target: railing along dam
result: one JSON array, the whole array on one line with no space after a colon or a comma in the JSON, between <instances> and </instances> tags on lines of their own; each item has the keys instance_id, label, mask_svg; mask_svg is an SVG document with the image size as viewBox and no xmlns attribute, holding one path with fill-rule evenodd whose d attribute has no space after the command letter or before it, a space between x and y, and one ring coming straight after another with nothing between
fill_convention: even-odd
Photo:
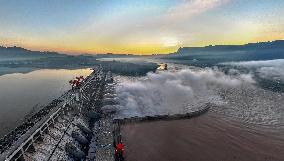
<instances>
[{"instance_id":1,"label":"railing along dam","mask_svg":"<svg viewBox=\"0 0 284 161\"><path fill-rule=\"evenodd\" d=\"M59 98L53 101L38 112L21 125L16 128L2 138L0 140L0 161L5 160L5 161L24 160L28 160L24 154L31 149L34 149L34 143L41 140L43 135L49 133L49 129L56 123L59 117L64 115L71 111L75 111L80 112L82 111L82 102L79 102L79 97L83 97L85 95L80 94L84 88L94 81L103 80L103 74L101 68L95 68L93 72L82 82L81 88L77 89L70 90L64 94Z\"/></svg>"}]
</instances>

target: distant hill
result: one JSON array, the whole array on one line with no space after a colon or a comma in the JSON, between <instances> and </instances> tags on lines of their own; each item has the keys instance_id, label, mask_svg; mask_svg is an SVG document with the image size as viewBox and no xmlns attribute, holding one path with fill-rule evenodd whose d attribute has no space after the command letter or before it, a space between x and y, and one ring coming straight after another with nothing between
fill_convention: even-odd
<instances>
[{"instance_id":1,"label":"distant hill","mask_svg":"<svg viewBox=\"0 0 284 161\"><path fill-rule=\"evenodd\" d=\"M150 71L155 71L158 65L154 63L142 63L134 62L136 63L116 61L114 60L102 61L101 58L123 58L136 57L135 55L127 54L129 55L121 54L112 54L112 53L92 55L91 54L73 55L60 54L55 52L47 52L33 51L29 50L19 47L4 47L0 46L0 76L5 74L18 73L25 73L40 69L73 69L90 68L96 65L101 64L104 70L111 70L114 74L129 75L144 75Z\"/></svg>"},{"instance_id":2,"label":"distant hill","mask_svg":"<svg viewBox=\"0 0 284 161\"><path fill-rule=\"evenodd\" d=\"M265 42L254 43L250 43L243 45L211 45L203 47L187 47L179 48L177 52L176 53L180 54L184 54L192 52L199 52L204 51L202 52L210 51L208 52L219 51L223 52L226 51L249 51L268 50L284 50L284 40L275 40L277 41Z\"/></svg>"},{"instance_id":3,"label":"distant hill","mask_svg":"<svg viewBox=\"0 0 284 161\"><path fill-rule=\"evenodd\" d=\"M29 50L19 47L13 46L15 47L6 47L0 46L0 58L1 60L18 59L26 59L37 58L54 57L62 57L67 56L64 54L60 54L56 52L49 52L33 51Z\"/></svg>"},{"instance_id":4,"label":"distant hill","mask_svg":"<svg viewBox=\"0 0 284 161\"><path fill-rule=\"evenodd\" d=\"M221 62L234 61L240 61L261 60L284 59L284 40L275 40L277 41L267 42L251 43L243 45L211 45L203 47L183 47L178 49L177 52L166 55L160 58L182 61L186 63L203 66L209 65L213 65L217 64Z\"/></svg>"},{"instance_id":5,"label":"distant hill","mask_svg":"<svg viewBox=\"0 0 284 161\"><path fill-rule=\"evenodd\" d=\"M3 60L15 60L30 59L37 58L56 57L63 57L70 56L65 54L54 52L49 52L33 51L20 47L15 47L17 46L11 47L6 47L0 46L0 61ZM79 56L90 56L98 59L101 58L120 58L137 57L136 55L128 54L119 54L107 53L105 54L82 54Z\"/></svg>"}]
</instances>

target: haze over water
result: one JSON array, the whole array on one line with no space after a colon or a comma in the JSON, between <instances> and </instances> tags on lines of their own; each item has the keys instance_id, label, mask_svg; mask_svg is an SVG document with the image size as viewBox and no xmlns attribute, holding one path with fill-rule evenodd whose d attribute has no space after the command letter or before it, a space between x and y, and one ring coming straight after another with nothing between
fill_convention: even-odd
<instances>
[{"instance_id":1,"label":"haze over water","mask_svg":"<svg viewBox=\"0 0 284 161\"><path fill-rule=\"evenodd\" d=\"M73 79L77 76L88 76L92 71L88 69L68 70L63 69L57 70L43 69L45 70L39 70L24 74L17 73L0 76L0 103L1 101L0 110L1 110L0 115L0 136L4 135L20 124L24 120L25 116L40 109L40 107L46 105L54 99L58 98L60 96L66 91L70 89L71 87L68 82L69 80Z\"/></svg>"}]
</instances>

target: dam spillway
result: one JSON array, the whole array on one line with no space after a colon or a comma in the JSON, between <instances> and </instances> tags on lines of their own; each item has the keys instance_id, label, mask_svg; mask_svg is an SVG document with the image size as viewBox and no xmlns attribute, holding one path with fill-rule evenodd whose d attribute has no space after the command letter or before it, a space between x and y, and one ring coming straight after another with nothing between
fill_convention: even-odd
<instances>
[{"instance_id":1,"label":"dam spillway","mask_svg":"<svg viewBox=\"0 0 284 161\"><path fill-rule=\"evenodd\" d=\"M202 110L184 114L147 116L143 117L121 118L115 118L116 111L119 107L119 101L115 89L115 84L111 72L104 72L102 68L99 66L93 68L94 71L82 81L80 87L70 90L59 98L53 101L21 125L2 138L0 144L0 160L11 161L17 160L21 161L46 160L109 160L115 160L115 146L121 141L120 126L126 124L137 122L142 122L162 120L188 119L199 115L208 111L211 105L207 105Z\"/></svg>"}]
</instances>

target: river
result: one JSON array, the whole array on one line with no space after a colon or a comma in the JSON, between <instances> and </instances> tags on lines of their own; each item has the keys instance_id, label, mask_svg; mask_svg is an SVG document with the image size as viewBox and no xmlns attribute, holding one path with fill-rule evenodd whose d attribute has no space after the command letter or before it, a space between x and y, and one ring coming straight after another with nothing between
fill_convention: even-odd
<instances>
[{"instance_id":1,"label":"river","mask_svg":"<svg viewBox=\"0 0 284 161\"><path fill-rule=\"evenodd\" d=\"M74 70L58 69L60 70L52 69L43 69L24 74L18 73L4 75L0 76L0 111L0 137L4 135L23 122L25 118L38 110L43 106L46 105L54 99L60 97L63 93L71 88L68 82L69 80L73 79L77 76L82 76L86 77L91 73L91 69L80 69Z\"/></svg>"},{"instance_id":2,"label":"river","mask_svg":"<svg viewBox=\"0 0 284 161\"><path fill-rule=\"evenodd\" d=\"M125 146L125 154L127 160L148 161L161 160L165 161L178 160L197 160L204 161L211 160L218 161L222 160L251 161L277 161L284 160L283 150L284 146L284 93L263 89L254 79L254 75L242 73L233 75L226 74L221 70L217 68L199 68L191 66L186 66L174 64L169 64L168 71L160 71L150 74L142 78L137 78L117 77L119 84L117 88L117 94L122 106L117 117L121 117L150 116L162 114L171 114L189 112L193 109L197 109L201 106L207 103L214 104L210 108L209 112L196 118L185 120L147 122L128 124L122 127L122 140Z\"/></svg>"}]
</instances>

